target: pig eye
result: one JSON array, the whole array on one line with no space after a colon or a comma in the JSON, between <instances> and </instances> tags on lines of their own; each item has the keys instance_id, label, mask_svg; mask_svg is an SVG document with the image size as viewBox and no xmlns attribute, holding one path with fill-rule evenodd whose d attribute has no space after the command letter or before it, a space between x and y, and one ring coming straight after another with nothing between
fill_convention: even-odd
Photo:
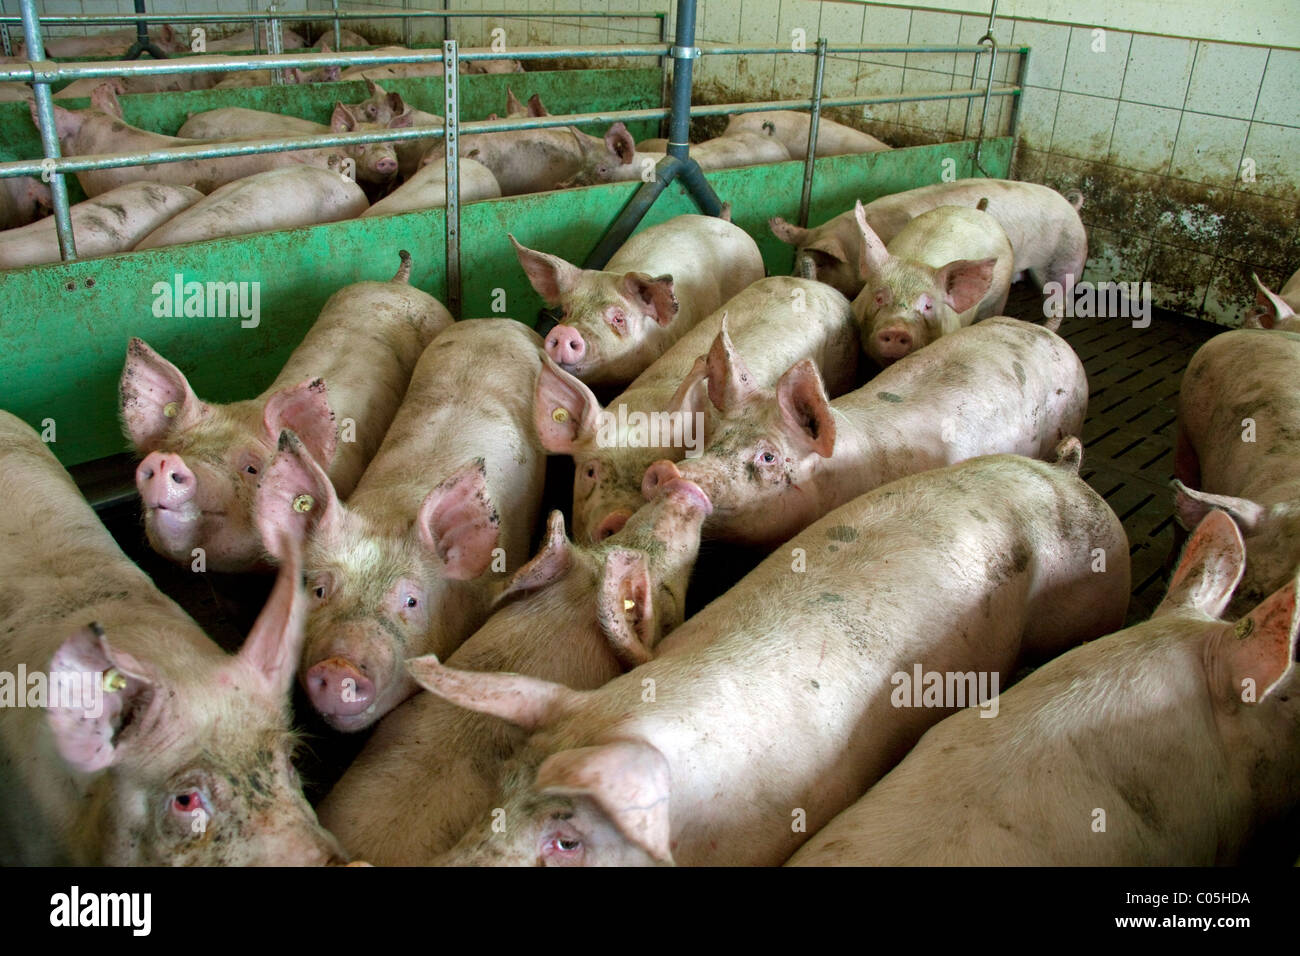
<instances>
[{"instance_id":1,"label":"pig eye","mask_svg":"<svg viewBox=\"0 0 1300 956\"><path fill-rule=\"evenodd\" d=\"M314 595L319 599L323 599L325 596L325 588L322 586L317 586L314 590Z\"/></svg>"},{"instance_id":2,"label":"pig eye","mask_svg":"<svg viewBox=\"0 0 1300 956\"><path fill-rule=\"evenodd\" d=\"M596 475L596 469L594 464L589 464L586 466L585 473L586 477L590 479L594 479Z\"/></svg>"},{"instance_id":3,"label":"pig eye","mask_svg":"<svg viewBox=\"0 0 1300 956\"><path fill-rule=\"evenodd\" d=\"M622 310L618 309L614 309L607 313L607 321L617 333L622 334L626 332L626 317Z\"/></svg>"},{"instance_id":4,"label":"pig eye","mask_svg":"<svg viewBox=\"0 0 1300 956\"><path fill-rule=\"evenodd\" d=\"M874 296L874 301L877 306L881 306L885 305L887 296L883 289L877 291Z\"/></svg>"},{"instance_id":5,"label":"pig eye","mask_svg":"<svg viewBox=\"0 0 1300 956\"><path fill-rule=\"evenodd\" d=\"M932 299L928 296L923 296L919 303L920 310L923 312L928 313L933 310L933 304Z\"/></svg>"},{"instance_id":6,"label":"pig eye","mask_svg":"<svg viewBox=\"0 0 1300 956\"><path fill-rule=\"evenodd\" d=\"M776 455L770 451L762 452L759 457L761 462L765 464L770 464L776 461Z\"/></svg>"},{"instance_id":7,"label":"pig eye","mask_svg":"<svg viewBox=\"0 0 1300 956\"><path fill-rule=\"evenodd\" d=\"M408 608L415 608L419 603L416 597L412 595L408 595L405 599L404 606Z\"/></svg>"},{"instance_id":8,"label":"pig eye","mask_svg":"<svg viewBox=\"0 0 1300 956\"><path fill-rule=\"evenodd\" d=\"M251 465L247 465L244 470L247 474L252 475L258 475L258 470L255 466Z\"/></svg>"},{"instance_id":9,"label":"pig eye","mask_svg":"<svg viewBox=\"0 0 1300 956\"><path fill-rule=\"evenodd\" d=\"M565 834L556 834L546 841L542 849L544 863L551 866L568 866L579 865L582 861L583 842L575 835Z\"/></svg>"},{"instance_id":10,"label":"pig eye","mask_svg":"<svg viewBox=\"0 0 1300 956\"><path fill-rule=\"evenodd\" d=\"M202 833L202 825L210 816L210 812L201 792L196 789L188 789L171 795L169 807L172 814L177 817L182 825L194 825L197 821L199 825L193 832Z\"/></svg>"}]
</instances>

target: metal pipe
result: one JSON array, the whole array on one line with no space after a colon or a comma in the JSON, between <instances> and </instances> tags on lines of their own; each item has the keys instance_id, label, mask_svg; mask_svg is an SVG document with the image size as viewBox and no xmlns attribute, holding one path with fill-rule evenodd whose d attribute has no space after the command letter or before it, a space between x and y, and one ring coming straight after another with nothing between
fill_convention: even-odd
<instances>
[{"instance_id":1,"label":"metal pipe","mask_svg":"<svg viewBox=\"0 0 1300 956\"><path fill-rule=\"evenodd\" d=\"M152 41L148 34L147 21L138 19L136 23L136 39L123 56L122 60L134 60L144 52L148 52L156 59L166 59L168 55ZM134 8L138 15L145 13L144 0L134 0Z\"/></svg>"},{"instance_id":2,"label":"metal pipe","mask_svg":"<svg viewBox=\"0 0 1300 956\"><path fill-rule=\"evenodd\" d=\"M667 56L661 56L658 61L662 73L661 94L661 105L666 108L669 106L670 76L670 69L671 59ZM668 32L669 28L667 15L660 15L660 42L667 48L669 40ZM660 127L660 135L667 137L667 123L663 122Z\"/></svg>"},{"instance_id":3,"label":"metal pipe","mask_svg":"<svg viewBox=\"0 0 1300 956\"><path fill-rule=\"evenodd\" d=\"M446 307L458 320L461 316L462 301L460 245L459 144L458 54L456 40L444 40L443 47L446 70L444 76L446 195L445 223Z\"/></svg>"},{"instance_id":4,"label":"metal pipe","mask_svg":"<svg viewBox=\"0 0 1300 956\"><path fill-rule=\"evenodd\" d=\"M602 269L628 238L664 190L678 177L685 165L673 156L667 156L656 165L654 177L640 186L601 238L583 264L585 269Z\"/></svg>"},{"instance_id":5,"label":"metal pipe","mask_svg":"<svg viewBox=\"0 0 1300 956\"><path fill-rule=\"evenodd\" d=\"M813 88L812 105L806 156L804 164L803 180L798 221L800 227L807 227L815 163L815 153L819 127L827 45L826 38L819 38L817 45L817 54Z\"/></svg>"},{"instance_id":6,"label":"metal pipe","mask_svg":"<svg viewBox=\"0 0 1300 956\"><path fill-rule=\"evenodd\" d=\"M679 179L705 215L720 215L723 205L700 169L697 162L689 156L689 130L692 111L691 99L693 74L693 60L701 54L695 43L696 0L677 0L675 19L675 43L669 52L673 62L671 109L667 154L683 163L674 178Z\"/></svg>"},{"instance_id":7,"label":"metal pipe","mask_svg":"<svg viewBox=\"0 0 1300 956\"><path fill-rule=\"evenodd\" d=\"M268 54L279 55L283 53L283 37L281 20L277 17L271 16L266 22ZM276 86L285 85L284 69L274 67L271 71L271 85ZM276 4L272 3L269 8L269 13L273 15L276 11Z\"/></svg>"},{"instance_id":8,"label":"metal pipe","mask_svg":"<svg viewBox=\"0 0 1300 956\"><path fill-rule=\"evenodd\" d=\"M656 12L584 11L456 10L432 10L341 12L336 16L341 20L395 19L436 17L441 18L599 18L648 19L662 15ZM46 26L84 26L144 22L178 22L182 23L237 22L265 19L265 13L198 12L169 14L51 14L40 17ZM336 18L333 12L314 13L303 10L281 13L282 18L300 21L326 21ZM21 23L21 16L0 14L0 23Z\"/></svg>"},{"instance_id":9,"label":"metal pipe","mask_svg":"<svg viewBox=\"0 0 1300 956\"><path fill-rule=\"evenodd\" d=\"M1018 142L1018 135L1021 118L1023 99L1023 93L1019 93L1012 101L1012 113L1009 133L1014 143ZM1028 73L1030 52L1026 48L1019 56L1016 88L1023 90Z\"/></svg>"},{"instance_id":10,"label":"metal pipe","mask_svg":"<svg viewBox=\"0 0 1300 956\"><path fill-rule=\"evenodd\" d=\"M979 131L973 159L975 165L986 178L991 176L983 167L981 161L982 146L985 135L988 111L991 99L997 53L997 44L995 39L990 33L986 38L990 45L988 76L985 91Z\"/></svg>"},{"instance_id":11,"label":"metal pipe","mask_svg":"<svg viewBox=\"0 0 1300 956\"><path fill-rule=\"evenodd\" d=\"M63 175L48 169L48 162L41 166L41 178L48 181L51 187L56 232L62 260L69 261L77 258L66 185ZM34 86L34 99L40 122L40 133L44 155L48 159L60 158L60 149L55 122L51 91L48 83L36 82ZM27 55L45 56L40 24L35 7L35 0L20 0Z\"/></svg>"},{"instance_id":12,"label":"metal pipe","mask_svg":"<svg viewBox=\"0 0 1300 956\"><path fill-rule=\"evenodd\" d=\"M10 37L8 24L0 24L0 45L2 45L3 55L7 57L14 55Z\"/></svg>"},{"instance_id":13,"label":"metal pipe","mask_svg":"<svg viewBox=\"0 0 1300 956\"><path fill-rule=\"evenodd\" d=\"M333 20L334 49L339 51L342 47L341 24L339 17L339 0L331 0L334 15Z\"/></svg>"}]
</instances>

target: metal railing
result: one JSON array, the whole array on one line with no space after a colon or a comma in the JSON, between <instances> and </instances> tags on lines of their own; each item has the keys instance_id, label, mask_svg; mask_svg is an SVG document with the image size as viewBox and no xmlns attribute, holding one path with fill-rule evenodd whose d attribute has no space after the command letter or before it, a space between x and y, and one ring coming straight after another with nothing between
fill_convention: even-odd
<instances>
[{"instance_id":1,"label":"metal railing","mask_svg":"<svg viewBox=\"0 0 1300 956\"><path fill-rule=\"evenodd\" d=\"M0 67L0 80L32 82L45 158L0 164L0 178L37 174L50 181L60 253L65 262L76 258L64 176L68 173L199 159L444 137L447 174L446 230L447 304L458 315L461 286L459 247L459 139L461 135L657 119L670 121L668 155L657 165L654 180L642 184L588 258L587 268L601 268L631 233L647 210L670 183L679 179L705 213L718 214L722 205L689 152L688 130L691 117L782 110L812 111L799 210L799 224L807 224L814 173L815 148L822 110L827 108L941 100L983 100L974 160L981 173L980 155L992 96L1014 96L1010 133L1016 135L1029 48L1012 47L1021 56L1016 84L994 86L997 46L992 37L994 6L987 35L975 45L836 45L833 53L974 53L976 70L982 55L990 56L984 88L926 92L827 98L823 94L824 65L832 47L821 37L813 50L742 46L698 48L694 44L694 0L677 0L676 42L635 46L608 45L461 51L455 40L445 40L440 51L393 53L354 52L302 53L225 57L197 57L151 62L98 62L69 64L43 60ZM61 157L55 127L50 85L60 80L176 73L233 72L272 68L379 65L444 62L445 126L271 138L175 147L135 153ZM564 58L651 57L673 62L671 100L666 107L460 123L458 61L505 59L540 61ZM811 98L691 106L692 62L702 56L806 54L816 59ZM20 0L28 49L44 50L33 0ZM495 16L491 11L402 11L389 14L337 14L341 18L398 17L426 13L439 16ZM513 12L513 17L552 17L573 15ZM246 20L263 14L223 14L221 19ZM205 15L149 16L174 22ZM136 20L138 16L97 17L100 22ZM275 11L281 19L305 19L304 15ZM42 20L90 19L71 15ZM312 19L331 19L334 13L322 13Z\"/></svg>"}]
</instances>

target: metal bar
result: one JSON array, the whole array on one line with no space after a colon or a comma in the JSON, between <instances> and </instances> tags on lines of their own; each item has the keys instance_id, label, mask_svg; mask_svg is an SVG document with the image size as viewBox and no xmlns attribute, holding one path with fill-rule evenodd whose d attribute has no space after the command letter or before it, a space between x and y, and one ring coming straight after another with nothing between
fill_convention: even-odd
<instances>
[{"instance_id":1,"label":"metal bar","mask_svg":"<svg viewBox=\"0 0 1300 956\"><path fill-rule=\"evenodd\" d=\"M440 18L599 18L649 19L664 16L663 12L559 11L479 10L461 11L444 9L434 10L341 12L336 16L342 20L398 19L435 17ZM143 22L239 22L266 18L264 13L197 12L180 14L51 14L40 17L46 26L82 26ZM336 18L333 12L314 13L306 10L281 13L285 18L303 21L326 21ZM0 23L21 23L21 16L0 14Z\"/></svg>"},{"instance_id":2,"label":"metal bar","mask_svg":"<svg viewBox=\"0 0 1300 956\"><path fill-rule=\"evenodd\" d=\"M442 17L443 40L452 39L450 28L451 20L446 16ZM442 9L444 12L448 11L450 0L442 0Z\"/></svg>"},{"instance_id":3,"label":"metal bar","mask_svg":"<svg viewBox=\"0 0 1300 956\"><path fill-rule=\"evenodd\" d=\"M338 16L339 10L339 0L331 0L334 15L333 20L334 49L339 51L342 47L341 22Z\"/></svg>"},{"instance_id":4,"label":"metal bar","mask_svg":"<svg viewBox=\"0 0 1300 956\"><path fill-rule=\"evenodd\" d=\"M443 42L444 61L446 65L444 77L446 192L445 233L446 282L446 306L455 318L460 319L462 299L460 245L459 145L458 57L457 43L453 38Z\"/></svg>"},{"instance_id":5,"label":"metal bar","mask_svg":"<svg viewBox=\"0 0 1300 956\"><path fill-rule=\"evenodd\" d=\"M410 46L410 17L402 19L402 39L403 45ZM404 10L408 10L410 6L409 0L401 0L401 5Z\"/></svg>"},{"instance_id":6,"label":"metal bar","mask_svg":"<svg viewBox=\"0 0 1300 956\"><path fill-rule=\"evenodd\" d=\"M1014 142L1018 142L1018 135L1022 112L1023 94L1015 96L1012 102L1012 114L1009 134ZM1023 90L1028 71L1030 52L1026 48L1019 56L1016 87Z\"/></svg>"},{"instance_id":7,"label":"metal bar","mask_svg":"<svg viewBox=\"0 0 1300 956\"><path fill-rule=\"evenodd\" d=\"M266 22L268 54L279 55L283 53L283 37L281 20L277 17L271 15ZM271 71L271 86L285 85L284 69L274 67ZM276 11L276 4L272 3L268 12L273 15Z\"/></svg>"},{"instance_id":8,"label":"metal bar","mask_svg":"<svg viewBox=\"0 0 1300 956\"><path fill-rule=\"evenodd\" d=\"M9 24L0 24L0 44L2 47L3 55L7 57L13 56L13 49L9 33Z\"/></svg>"},{"instance_id":9,"label":"metal bar","mask_svg":"<svg viewBox=\"0 0 1300 956\"><path fill-rule=\"evenodd\" d=\"M723 205L695 161L689 157L689 129L692 110L691 101L693 73L693 59L701 54L695 43L696 0L677 0L675 23L675 43L670 52L673 61L672 94L667 153L683 163L676 176L683 184L700 209L707 215L720 215Z\"/></svg>"},{"instance_id":10,"label":"metal bar","mask_svg":"<svg viewBox=\"0 0 1300 956\"><path fill-rule=\"evenodd\" d=\"M815 163L815 152L818 135L820 118L827 44L826 38L819 38L817 45L817 53L807 151L805 160L798 222L801 227L807 227Z\"/></svg>"},{"instance_id":11,"label":"metal bar","mask_svg":"<svg viewBox=\"0 0 1300 956\"><path fill-rule=\"evenodd\" d=\"M0 178L39 174L48 168L67 173L137 165L149 165L186 160L339 146L358 143L391 142L443 136L442 127L417 127L413 128L336 134L332 133L282 139L252 140L203 146L176 147L130 154L100 154L56 159L54 167L43 167L40 161L28 160L0 163ZM623 121L656 120L666 118L668 110L651 109L478 121L459 125L462 135L518 130L602 124ZM823 108L884 103L964 98L982 95L983 91L942 91L937 93L843 99L823 99ZM694 115L711 116L811 107L811 101L788 100L762 103L724 104L692 107ZM1020 86L993 90L995 96L1020 94Z\"/></svg>"},{"instance_id":12,"label":"metal bar","mask_svg":"<svg viewBox=\"0 0 1300 956\"><path fill-rule=\"evenodd\" d=\"M997 45L996 40L991 34L986 37L990 44L989 64L987 82L984 94L984 98L979 131L973 161L982 174L989 178L989 174L983 167L981 161L982 146L985 136L988 112L991 99L997 53Z\"/></svg>"},{"instance_id":13,"label":"metal bar","mask_svg":"<svg viewBox=\"0 0 1300 956\"><path fill-rule=\"evenodd\" d=\"M666 108L669 106L670 78L670 69L671 59L667 55L659 57L659 63L662 74L661 97L661 105ZM669 24L667 16L661 16L660 21L660 41L667 48L669 41ZM660 127L660 134L666 137L668 132L666 120Z\"/></svg>"},{"instance_id":14,"label":"metal bar","mask_svg":"<svg viewBox=\"0 0 1300 956\"><path fill-rule=\"evenodd\" d=\"M46 162L43 166L42 179L48 180L51 187L56 231L61 257L65 262L77 258L66 185L63 175L56 172L50 173ZM47 159L56 159L61 156L49 83L36 82L34 86L34 99L40 122L40 133L44 155ZM27 55L44 56L43 40L34 0L20 0Z\"/></svg>"},{"instance_id":15,"label":"metal bar","mask_svg":"<svg viewBox=\"0 0 1300 956\"><path fill-rule=\"evenodd\" d=\"M152 41L148 34L147 20L136 20L136 39L123 55L122 60L134 60L146 51L156 59L166 59L168 55ZM145 13L144 0L134 0L134 8L139 15Z\"/></svg>"}]
</instances>

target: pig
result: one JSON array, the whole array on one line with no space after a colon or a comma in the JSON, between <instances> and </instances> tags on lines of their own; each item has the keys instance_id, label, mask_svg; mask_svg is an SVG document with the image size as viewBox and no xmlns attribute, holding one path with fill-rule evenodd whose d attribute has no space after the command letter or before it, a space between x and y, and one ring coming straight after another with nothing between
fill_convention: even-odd
<instances>
[{"instance_id":1,"label":"pig","mask_svg":"<svg viewBox=\"0 0 1300 956\"><path fill-rule=\"evenodd\" d=\"M862 387L830 403L815 365L805 360L791 366L772 389L755 390L734 406L724 402L723 417L703 455L677 465L668 461L655 462L643 477L643 492L652 497L658 486L681 475L700 485L715 506L704 535L770 548L786 540L830 510L873 489L904 476L986 454L1011 453L1046 459L1061 440L1082 430L1089 391L1083 365L1068 344L1052 331L1008 317L997 317L958 332L881 373Z\"/></svg>"},{"instance_id":2,"label":"pig","mask_svg":"<svg viewBox=\"0 0 1300 956\"><path fill-rule=\"evenodd\" d=\"M1243 321L1243 328L1255 328L1276 329L1292 332L1300 332L1300 315L1296 315L1300 307L1300 269L1286 283L1279 294L1274 293L1260 281L1257 275L1252 272L1252 279L1257 289L1256 305L1258 310L1247 315Z\"/></svg>"},{"instance_id":3,"label":"pig","mask_svg":"<svg viewBox=\"0 0 1300 956\"><path fill-rule=\"evenodd\" d=\"M229 107L193 114L178 131L178 137L205 140L256 139L360 131L375 131L386 127L379 124L363 122L345 104L337 103L328 126L297 117L237 107ZM399 170L395 144L379 142L350 145L332 149L354 161L357 181L369 183L388 183Z\"/></svg>"},{"instance_id":4,"label":"pig","mask_svg":"<svg viewBox=\"0 0 1300 956\"><path fill-rule=\"evenodd\" d=\"M683 215L643 230L623 244L602 270L581 269L558 257L527 248L508 236L531 284L548 306L562 306L565 318L546 335L546 353L557 364L590 386L624 386L632 381L690 329L741 290L765 276L760 253L752 238L732 223L708 216Z\"/></svg>"},{"instance_id":5,"label":"pig","mask_svg":"<svg viewBox=\"0 0 1300 956\"><path fill-rule=\"evenodd\" d=\"M619 533L592 549L568 541L560 511L552 512L542 550L516 573L494 606L499 610L448 659L448 666L472 670L522 673L579 689L594 689L649 658L660 638L682 622L688 579L698 551L700 527L709 505L699 489L682 481L639 511ZM504 761L525 739L520 731L494 717L468 712L435 695L420 693L395 709L378 726L360 754L318 808L321 820L349 851L377 865L425 865L450 848L485 811ZM417 788L422 797L414 805L409 796Z\"/></svg>"},{"instance_id":6,"label":"pig","mask_svg":"<svg viewBox=\"0 0 1300 956\"><path fill-rule=\"evenodd\" d=\"M439 61L422 63L398 63L386 65L362 65L345 69L340 76L342 80L364 79L381 80L445 75L444 63ZM402 46L386 46L370 51L376 54L390 55L413 54L435 52L410 49ZM466 62L461 62L459 72L467 72L468 68Z\"/></svg>"},{"instance_id":7,"label":"pig","mask_svg":"<svg viewBox=\"0 0 1300 956\"><path fill-rule=\"evenodd\" d=\"M1225 510L1239 526L1247 543L1248 563L1231 610L1237 616L1286 584L1300 561L1300 396L1295 385L1300 367L1300 333L1272 330L1245 329L1226 332L1212 338L1195 353L1183 376L1178 402L1178 421L1175 444L1175 512L1184 529L1194 529L1211 509Z\"/></svg>"},{"instance_id":8,"label":"pig","mask_svg":"<svg viewBox=\"0 0 1300 956\"><path fill-rule=\"evenodd\" d=\"M53 94L53 99L57 100L61 99L88 98L99 85L106 85L111 86L116 94L125 94L129 91L124 80L117 78L84 78L74 81L64 88Z\"/></svg>"},{"instance_id":9,"label":"pig","mask_svg":"<svg viewBox=\"0 0 1300 956\"><path fill-rule=\"evenodd\" d=\"M280 541L285 534L305 544L305 569L313 597L298 677L315 709L333 729L353 733L374 723L418 689L401 665L405 658L427 653L450 654L485 621L502 576L528 560L530 538L539 508L546 462L532 425L529 389L541 365L540 338L523 324L504 318L459 321L433 341L416 365L406 397L382 445L345 507L323 470L297 439L287 434L257 490L256 515L265 540Z\"/></svg>"},{"instance_id":10,"label":"pig","mask_svg":"<svg viewBox=\"0 0 1300 956\"><path fill-rule=\"evenodd\" d=\"M343 28L340 32L341 46L336 49L368 48L370 44L365 38L353 31ZM313 48L323 52L327 52L336 48L334 44L334 35L332 30L325 33L313 44Z\"/></svg>"},{"instance_id":11,"label":"pig","mask_svg":"<svg viewBox=\"0 0 1300 956\"><path fill-rule=\"evenodd\" d=\"M432 126L442 127L444 123L443 117L416 109L406 104L400 94L386 91L367 76L365 82L370 93L367 99L348 108L358 120L387 128L425 127ZM397 142L393 144L399 164L399 170L404 182L412 178L434 141L430 138Z\"/></svg>"},{"instance_id":12,"label":"pig","mask_svg":"<svg viewBox=\"0 0 1300 956\"><path fill-rule=\"evenodd\" d=\"M202 547L209 570L246 571L263 565L266 553L253 518L253 493L275 452L281 431L291 427L320 462L341 497L350 493L379 446L403 398L413 369L425 346L454 321L439 301L408 284L411 257L402 251L403 264L391 282L358 282L335 292L273 383L257 397L224 405L201 402L181 371L139 339L131 339L120 387L124 432L142 460L135 474L144 512L146 536L154 549L174 562L191 563L194 549Z\"/></svg>"},{"instance_id":13,"label":"pig","mask_svg":"<svg viewBox=\"0 0 1300 956\"><path fill-rule=\"evenodd\" d=\"M667 154L659 152L641 152L636 149L632 137L622 122L616 122L602 140L585 136L578 141L583 151L583 168L566 185L587 185L644 179ZM741 132L730 136L718 137L690 147L690 156L705 170L732 168L787 161L791 158L789 151L778 141L767 136L749 132Z\"/></svg>"},{"instance_id":14,"label":"pig","mask_svg":"<svg viewBox=\"0 0 1300 956\"><path fill-rule=\"evenodd\" d=\"M308 166L265 171L224 185L163 224L134 247L139 250L273 230L288 229L355 218L370 207L365 194L355 182L340 173Z\"/></svg>"},{"instance_id":15,"label":"pig","mask_svg":"<svg viewBox=\"0 0 1300 956\"><path fill-rule=\"evenodd\" d=\"M189 187L156 184L142 181L127 184L71 206L70 213L78 259L86 259L128 251L156 229L203 198L203 194ZM53 218L48 217L27 226L0 232L0 270L60 261L60 252Z\"/></svg>"},{"instance_id":16,"label":"pig","mask_svg":"<svg viewBox=\"0 0 1300 956\"><path fill-rule=\"evenodd\" d=\"M969 708L932 727L902 763L806 843L789 861L791 865L1200 866L1231 864L1256 830L1300 804L1300 699L1295 658L1300 619L1296 606L1297 574L1239 619L1221 619L1247 563L1247 549L1231 519L1217 509L1208 514L1187 546L1166 596L1150 620L1075 649L1044 665L1001 696L997 720L983 721ZM1105 812L1105 831L1096 829L1099 808Z\"/></svg>"},{"instance_id":17,"label":"pig","mask_svg":"<svg viewBox=\"0 0 1300 956\"><path fill-rule=\"evenodd\" d=\"M780 110L731 115L723 137L734 136L742 132L768 136L780 142L787 150L791 159L806 160L811 117L807 112ZM816 157L866 153L892 149L889 145L872 136L822 116L819 121Z\"/></svg>"},{"instance_id":18,"label":"pig","mask_svg":"<svg viewBox=\"0 0 1300 956\"><path fill-rule=\"evenodd\" d=\"M654 138L641 141L636 144L635 151L641 153L666 153L669 140L666 138Z\"/></svg>"},{"instance_id":19,"label":"pig","mask_svg":"<svg viewBox=\"0 0 1300 956\"><path fill-rule=\"evenodd\" d=\"M214 87L219 89L246 88L271 85L272 81L272 70L246 70L222 75ZM291 85L322 82L335 82L341 79L341 68L335 64L310 71L304 71L298 68L289 68L283 71L285 83Z\"/></svg>"},{"instance_id":20,"label":"pig","mask_svg":"<svg viewBox=\"0 0 1300 956\"><path fill-rule=\"evenodd\" d=\"M179 161L150 166L133 166L79 172L76 176L87 196L93 198L116 187L142 180L171 185L187 185L206 193L224 184L268 169L305 164L328 168L331 157L339 154L326 150L302 150L289 152ZM71 111L55 107L56 128L62 151L66 156L115 153L134 153L174 147L209 145L208 141L172 137L129 126L122 119L121 108L112 89L101 85L93 93L91 109ZM32 119L39 129L39 119L32 105Z\"/></svg>"},{"instance_id":21,"label":"pig","mask_svg":"<svg viewBox=\"0 0 1300 956\"><path fill-rule=\"evenodd\" d=\"M863 211L873 231L886 246L913 217L943 205L976 206L981 199L988 198L987 212L1000 223L1014 250L1016 278L1027 273L1041 289L1053 282L1059 285L1064 295L1071 295L1074 283L1083 272L1087 256L1087 237L1078 212L1084 197L1075 190L1065 196L1043 185L1005 180L973 178L931 185L881 197L865 205ZM852 209L813 229L801 229L776 216L769 226L778 239L797 247L794 273L829 283L851 299L861 290L865 279L859 272L862 239Z\"/></svg>"},{"instance_id":22,"label":"pig","mask_svg":"<svg viewBox=\"0 0 1300 956\"><path fill-rule=\"evenodd\" d=\"M991 456L903 479L839 507L791 542L797 565L785 551L771 555L743 580L661 641L652 660L596 690L580 691L531 676L469 672L424 657L407 665L425 688L462 706L509 720L531 736L509 757L487 810L438 864L591 865L629 864L778 865L901 758L926 729L959 705L892 707L895 678L921 665L928 671L1009 676L1018 660L1043 658L1122 624L1129 595L1128 544L1118 518L1077 475L1080 447L1072 440L1055 465L1013 456ZM1097 548L1108 557L1107 571L1093 572Z\"/></svg>"},{"instance_id":23,"label":"pig","mask_svg":"<svg viewBox=\"0 0 1300 956\"><path fill-rule=\"evenodd\" d=\"M472 74L497 74L524 73L525 69L522 62L516 59L496 59L494 60L480 60L462 61L465 68L464 72ZM481 53L489 51L484 48L466 48L464 52L468 53L473 52Z\"/></svg>"},{"instance_id":24,"label":"pig","mask_svg":"<svg viewBox=\"0 0 1300 956\"><path fill-rule=\"evenodd\" d=\"M206 52L213 53L239 51L253 51L259 48L264 52L268 49L268 41L265 29L256 29L251 26L243 30L214 40L206 40ZM307 45L305 39L299 34L285 26L281 23L280 27L283 50L305 49ZM345 35L352 31L344 31Z\"/></svg>"},{"instance_id":25,"label":"pig","mask_svg":"<svg viewBox=\"0 0 1300 956\"><path fill-rule=\"evenodd\" d=\"M0 180L0 230L8 230L26 226L50 214L52 210L52 195L50 186L33 177L11 177Z\"/></svg>"},{"instance_id":26,"label":"pig","mask_svg":"<svg viewBox=\"0 0 1300 956\"><path fill-rule=\"evenodd\" d=\"M573 530L575 539L588 544L615 533L642 503L642 478L647 468L658 459L676 460L701 451L714 424L713 409L751 389L771 387L790 365L804 358L814 362L834 396L853 388L859 352L849 302L824 284L790 277L770 277L749 285L688 332L605 409L582 382L550 361L537 380L534 422L547 453L571 455L574 460ZM681 442L673 445L671 430L658 441L632 440L633 415L671 412L682 418Z\"/></svg>"},{"instance_id":27,"label":"pig","mask_svg":"<svg viewBox=\"0 0 1300 956\"><path fill-rule=\"evenodd\" d=\"M107 59L121 58L136 41L137 33L135 27L125 29L101 32L84 36L46 37L42 41L48 58L58 60L73 58L100 57ZM164 24L150 32L150 38L165 54L189 53L189 45L183 32L174 30L170 25ZM25 57L25 44L19 43L16 52Z\"/></svg>"},{"instance_id":28,"label":"pig","mask_svg":"<svg viewBox=\"0 0 1300 956\"><path fill-rule=\"evenodd\" d=\"M476 160L489 168L497 179L503 194L507 196L552 190L567 186L583 165L583 141L593 139L570 126L462 135L460 142L460 157ZM422 164L445 163L445 144L440 140L430 144L422 159Z\"/></svg>"},{"instance_id":29,"label":"pig","mask_svg":"<svg viewBox=\"0 0 1300 956\"><path fill-rule=\"evenodd\" d=\"M360 214L361 218L380 216L446 206L446 166L440 163L423 166L408 180L384 198L371 206ZM465 203L501 196L501 190L490 170L473 160L461 158L459 166L460 202Z\"/></svg>"},{"instance_id":30,"label":"pig","mask_svg":"<svg viewBox=\"0 0 1300 956\"><path fill-rule=\"evenodd\" d=\"M1007 301L1014 257L1007 236L995 218L983 211L954 206L940 206L911 220L886 246L871 229L858 202L855 212L863 243L859 267L867 282L852 304L864 352L883 368L939 339L988 316L1001 314Z\"/></svg>"},{"instance_id":31,"label":"pig","mask_svg":"<svg viewBox=\"0 0 1300 956\"><path fill-rule=\"evenodd\" d=\"M0 671L28 675L26 686L10 684L7 706L0 707L0 865L303 865L344 862L337 841L320 827L302 792L291 758L294 742L288 706L305 602L296 559L286 561L272 593L238 654L228 656L120 550L38 434L14 416L0 410L0 494L26 506L7 508L0 517L0 578L5 586L0 607ZM13 706L15 688L27 701Z\"/></svg>"}]
</instances>

